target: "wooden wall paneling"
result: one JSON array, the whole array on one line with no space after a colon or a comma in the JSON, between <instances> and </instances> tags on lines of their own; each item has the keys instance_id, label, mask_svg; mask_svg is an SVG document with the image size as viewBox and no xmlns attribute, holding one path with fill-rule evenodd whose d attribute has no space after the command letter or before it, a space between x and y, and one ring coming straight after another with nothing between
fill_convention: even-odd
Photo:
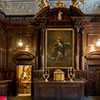
<instances>
[{"instance_id":1,"label":"wooden wall paneling","mask_svg":"<svg viewBox=\"0 0 100 100\"><path fill-rule=\"evenodd\" d=\"M89 40L89 35L90 37L92 33L94 37L95 36L98 37L100 32L100 23L99 16L90 16L86 17L86 19L90 18L90 23L86 24L85 24L85 30L84 35L82 32L84 31L80 29L84 27L84 26L81 26L85 23L80 23L83 22L84 14L80 11L78 9L74 9L73 7L68 8L70 9L64 8L55 8L51 9L48 7L46 7L38 13L37 13L35 17L33 16L6 16L6 20L4 14L1 18L0 16L0 21L3 23L0 23L0 30L7 31L5 32L7 33L0 31L0 40L1 54L2 58L0 61L3 62L1 66L0 67L6 66L7 70L11 68L14 72L15 70L15 66L13 60L13 54L17 52L24 51L26 47L20 48L16 47L16 42L20 35L19 33L23 33L21 35L23 39L27 42L25 46L29 46L29 52L36 56L34 63L35 66L34 67L35 70L38 70L36 74L41 73L39 77L42 75L42 71L46 65L45 64L45 57L44 59L45 53L45 29L48 28L73 28L75 31L75 68L76 70L83 69L83 63L87 63L82 61L85 59L81 58L85 55L86 55L91 52L90 50L90 46L89 46L91 43L90 44L91 36ZM63 13L62 18L62 20L58 20L58 15L60 9ZM79 74L80 76L80 71L76 71L78 77ZM97 48L95 49L99 51L100 49L99 47L95 47ZM4 27L5 25L5 20L6 22L6 28ZM7 35L5 40L5 34ZM6 44L6 47L2 44ZM6 54L4 57L5 52L6 50ZM82 74L82 78L84 75L85 74ZM98 76L100 74L97 74L97 78ZM8 76L5 78L8 78L9 74ZM3 35L1 34L4 33L5 33ZM54 14L52 13L53 11L54 13ZM84 43L84 44L82 43L83 41ZM84 36L84 40L83 38ZM6 43L4 42L6 41ZM98 71L97 73L99 73ZM1 41L2 40L4 41ZM86 69L86 66L85 67Z\"/></svg>"},{"instance_id":2,"label":"wooden wall paneling","mask_svg":"<svg viewBox=\"0 0 100 100\"><path fill-rule=\"evenodd\" d=\"M63 82L57 81L59 82L51 81L47 82L39 81L35 81L34 83L33 81L34 87L34 98L37 99L54 99L52 100L57 99L73 99L84 100L84 84L85 84L82 80L81 82L77 81L73 82L69 83L71 82Z\"/></svg>"},{"instance_id":3,"label":"wooden wall paneling","mask_svg":"<svg viewBox=\"0 0 100 100\"><path fill-rule=\"evenodd\" d=\"M93 49L92 51L93 47L94 45L94 50L97 51L99 51L100 49L100 48L96 46L97 39L99 39L100 37L100 22L98 22L98 20L93 21L95 22L91 22L92 20L90 16L90 22L85 24L84 31L85 29L84 36L84 40L85 38L84 42L85 40L84 49L84 55L86 55L93 51ZM94 16L94 18L95 18L95 17Z\"/></svg>"},{"instance_id":4,"label":"wooden wall paneling","mask_svg":"<svg viewBox=\"0 0 100 100\"><path fill-rule=\"evenodd\" d=\"M87 66L87 82L88 80L87 85L87 95L100 95L100 81L99 83L100 75L100 52L98 51L94 51L92 52L87 55L86 54Z\"/></svg>"},{"instance_id":5,"label":"wooden wall paneling","mask_svg":"<svg viewBox=\"0 0 100 100\"><path fill-rule=\"evenodd\" d=\"M5 33L5 15L0 9L0 68L5 68L6 64L6 63L5 56L6 58L5 53L6 49L5 44L6 44Z\"/></svg>"},{"instance_id":6,"label":"wooden wall paneling","mask_svg":"<svg viewBox=\"0 0 100 100\"><path fill-rule=\"evenodd\" d=\"M37 56L38 62L38 68L40 69L37 69L43 71L43 67L45 67L47 66L42 63L44 63L43 59L46 59L42 57L45 56L45 50L43 53L43 49L45 49L45 38L43 38L44 33L45 35L45 29L48 28L73 28L75 31L75 58L74 65L76 66L74 66L76 70L83 69L82 66L83 63L82 62L83 53L81 53L81 52L83 45L79 44L80 43L82 38L84 37L79 35L81 35L83 30L81 30L81 26L82 28L84 27L82 22L84 19L84 14L76 9L74 11L74 9L72 6L70 9L64 8L55 8L51 9L48 7L45 8L39 12L38 13L34 18L34 21L32 23L33 26L35 27L38 34L38 43L37 47L38 47L37 51L38 57ZM63 13L62 15L62 19L60 20L58 20L58 16L59 10ZM43 30L44 32L42 32ZM39 72L40 74L40 71Z\"/></svg>"},{"instance_id":7,"label":"wooden wall paneling","mask_svg":"<svg viewBox=\"0 0 100 100\"><path fill-rule=\"evenodd\" d=\"M34 37L33 42L34 40L33 47L35 52L34 56L35 54L34 66L35 64L34 69L34 70L38 70L38 66L39 68L38 63L39 65L38 60L38 54L39 46L38 42L39 42L38 32L36 28L34 28Z\"/></svg>"},{"instance_id":8,"label":"wooden wall paneling","mask_svg":"<svg viewBox=\"0 0 100 100\"><path fill-rule=\"evenodd\" d=\"M7 43L6 41L6 49L7 47L6 55L6 59L7 63L6 61L6 67L9 68L13 68L14 67L13 64L13 58L12 60L13 56L13 40L12 42L13 38L13 33L9 33L11 34L7 34L6 39Z\"/></svg>"},{"instance_id":9,"label":"wooden wall paneling","mask_svg":"<svg viewBox=\"0 0 100 100\"><path fill-rule=\"evenodd\" d=\"M18 21L16 24L16 21L17 17L13 20L11 16L12 21L11 19L10 22L8 20L7 24L6 28L7 28L7 50L8 48L7 53L7 57L8 55L7 61L8 59L7 66L8 64L9 63L9 66L7 70L6 71L7 75L6 73L6 79L12 79L12 83L11 86L13 87L12 90L13 91L15 92L12 92L12 95L17 95L17 90L16 77L15 79L16 75L16 65L14 61L14 54L15 54L19 52L24 52L26 51L34 55L35 56L36 56L37 44L38 44L37 41L38 40L37 37L37 32L36 34L35 30L32 25L28 26L28 25L31 24L26 22L26 20L22 21L27 23L22 23L21 22L21 27L20 26L20 20L21 19L17 20ZM26 45L21 48L17 47L17 41L21 35L22 39L23 38L25 44ZM33 67L32 70L33 71L33 70L36 66L34 65L36 64L34 60L32 63L33 64L32 67ZM12 51L9 51L10 46L12 47ZM34 77L33 72L32 73L32 80ZM10 60L11 62L10 64L9 62ZM26 63L27 64L28 64L27 60ZM10 74L11 76L11 77L9 76ZM20 31L20 27L21 29ZM10 23L11 22L13 23ZM33 91L32 92L33 94Z\"/></svg>"}]
</instances>

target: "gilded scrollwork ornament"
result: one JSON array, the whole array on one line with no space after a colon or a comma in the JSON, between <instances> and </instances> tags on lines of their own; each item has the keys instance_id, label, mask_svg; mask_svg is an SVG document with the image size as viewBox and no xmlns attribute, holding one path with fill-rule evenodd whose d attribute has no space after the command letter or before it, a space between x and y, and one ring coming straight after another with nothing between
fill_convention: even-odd
<instances>
[{"instance_id":1,"label":"gilded scrollwork ornament","mask_svg":"<svg viewBox=\"0 0 100 100\"><path fill-rule=\"evenodd\" d=\"M72 0L72 6L76 7L76 8L80 9L79 3L80 1L83 5L85 0Z\"/></svg>"}]
</instances>

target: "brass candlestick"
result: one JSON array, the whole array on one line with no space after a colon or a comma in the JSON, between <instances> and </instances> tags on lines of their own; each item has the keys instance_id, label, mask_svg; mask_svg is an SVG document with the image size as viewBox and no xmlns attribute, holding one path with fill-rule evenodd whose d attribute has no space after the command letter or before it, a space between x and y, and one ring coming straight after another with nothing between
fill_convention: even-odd
<instances>
[{"instance_id":1,"label":"brass candlestick","mask_svg":"<svg viewBox=\"0 0 100 100\"><path fill-rule=\"evenodd\" d=\"M68 69L68 78L69 78L72 83L75 77L74 68L70 67Z\"/></svg>"},{"instance_id":2,"label":"brass candlestick","mask_svg":"<svg viewBox=\"0 0 100 100\"><path fill-rule=\"evenodd\" d=\"M43 77L46 83L47 81L48 83L48 79L50 75L49 72L49 70L50 69L46 68L43 73Z\"/></svg>"}]
</instances>

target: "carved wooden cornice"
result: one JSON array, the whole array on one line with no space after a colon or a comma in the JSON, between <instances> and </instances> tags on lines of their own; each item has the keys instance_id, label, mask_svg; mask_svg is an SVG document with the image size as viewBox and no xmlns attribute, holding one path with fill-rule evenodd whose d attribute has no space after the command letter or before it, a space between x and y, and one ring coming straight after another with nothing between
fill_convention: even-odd
<instances>
[{"instance_id":1,"label":"carved wooden cornice","mask_svg":"<svg viewBox=\"0 0 100 100\"><path fill-rule=\"evenodd\" d=\"M85 56L86 60L88 61L87 64L93 66L100 66L100 51L94 51L92 52L91 52Z\"/></svg>"},{"instance_id":2,"label":"carved wooden cornice","mask_svg":"<svg viewBox=\"0 0 100 100\"><path fill-rule=\"evenodd\" d=\"M36 24L38 28L41 24L42 26L45 25L43 26L47 25L49 28L49 26L58 27L62 27L60 26L67 27L73 27L74 23L75 24L81 25L79 24L82 23L84 16L84 15L80 10L75 7L71 6L69 9L64 7L56 7L51 9L48 7L46 7L41 10L40 9L40 13L39 11L34 17L34 21L33 19L32 25L36 26Z\"/></svg>"},{"instance_id":3,"label":"carved wooden cornice","mask_svg":"<svg viewBox=\"0 0 100 100\"><path fill-rule=\"evenodd\" d=\"M94 51L92 52L91 52L84 57L88 60L96 60L96 59L100 60L100 51Z\"/></svg>"},{"instance_id":4,"label":"carved wooden cornice","mask_svg":"<svg viewBox=\"0 0 100 100\"><path fill-rule=\"evenodd\" d=\"M32 60L36 57L34 55L28 52L24 51L22 52L18 52L14 54L14 59L16 64L32 64Z\"/></svg>"},{"instance_id":5,"label":"carved wooden cornice","mask_svg":"<svg viewBox=\"0 0 100 100\"><path fill-rule=\"evenodd\" d=\"M85 15L86 18L90 20L90 22L96 22L100 23L100 15Z\"/></svg>"}]
</instances>

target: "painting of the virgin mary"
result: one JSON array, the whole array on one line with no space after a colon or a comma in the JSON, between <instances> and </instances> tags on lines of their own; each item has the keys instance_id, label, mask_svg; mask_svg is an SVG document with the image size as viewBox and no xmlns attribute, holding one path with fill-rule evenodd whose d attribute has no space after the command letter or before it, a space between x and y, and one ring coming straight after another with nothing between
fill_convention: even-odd
<instances>
[{"instance_id":1,"label":"painting of the virgin mary","mask_svg":"<svg viewBox=\"0 0 100 100\"><path fill-rule=\"evenodd\" d=\"M46 36L46 57L47 61L46 63L48 67L52 68L53 66L53 69L56 65L57 68L64 67L62 68L70 67L74 64L72 64L73 62L73 51L74 53L73 47L74 43L73 45L73 39L72 41L73 37L73 30L59 29L55 30L57 29L52 30L54 29L49 29L48 31L47 29Z\"/></svg>"}]
</instances>

